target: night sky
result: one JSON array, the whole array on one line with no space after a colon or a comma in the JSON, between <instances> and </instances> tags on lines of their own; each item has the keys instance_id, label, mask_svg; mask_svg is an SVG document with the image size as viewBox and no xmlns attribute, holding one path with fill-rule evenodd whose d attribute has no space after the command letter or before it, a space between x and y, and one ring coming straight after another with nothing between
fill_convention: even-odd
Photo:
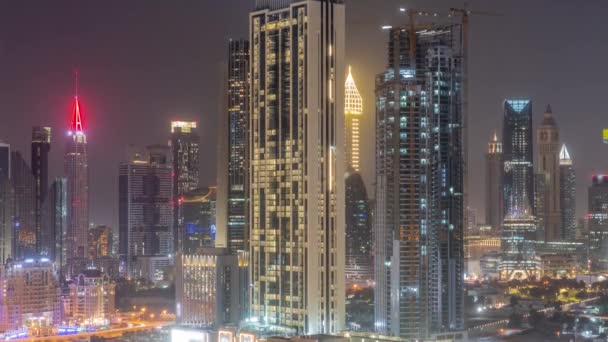
<instances>
[{"instance_id":1,"label":"night sky","mask_svg":"<svg viewBox=\"0 0 608 342\"><path fill-rule=\"evenodd\" d=\"M50 125L53 129L51 177L62 175L66 136L73 92L73 69L79 69L79 90L88 141L91 182L91 221L117 227L118 215L117 173L126 146L166 142L171 119L194 119L201 123L201 185L214 184L221 66L226 59L227 39L247 37L248 13L253 3L248 0L153 1L149 0L73 1L54 0L50 1L5 1L0 4L0 139L11 144L28 158L32 125ZM484 156L493 128L501 128L502 102L507 96L532 98L535 125L539 123L546 104L550 103L561 130L562 141L567 143L576 167L578 216L585 214L588 181L592 173L608 172L608 146L601 143L601 127L608 127L608 114L606 110L608 70L606 59L608 55L608 29L604 23L608 2L601 0L572 1L552 0L523 0L495 1L469 1L471 9L498 13L502 16L475 16L471 17L470 76L470 154L471 206L478 208L480 220L484 211ZM373 195L374 121L373 91L375 74L384 69L386 37L379 26L405 24L405 18L398 13L399 6L440 11L458 5L456 1L430 1L350 0L347 4L347 63L352 64L355 81L364 98L363 171L369 192Z\"/></svg>"}]
</instances>

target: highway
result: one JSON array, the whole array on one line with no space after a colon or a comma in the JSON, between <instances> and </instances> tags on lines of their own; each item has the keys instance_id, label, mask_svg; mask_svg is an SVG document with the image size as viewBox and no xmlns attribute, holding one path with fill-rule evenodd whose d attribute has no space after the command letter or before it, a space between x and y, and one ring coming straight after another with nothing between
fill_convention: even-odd
<instances>
[{"instance_id":1,"label":"highway","mask_svg":"<svg viewBox=\"0 0 608 342\"><path fill-rule=\"evenodd\" d=\"M90 338L94 336L109 338L115 338L127 333L150 331L173 324L173 322L168 322L164 321L162 322L155 322L135 323L132 327L128 327L102 330L91 332L84 332L76 334L39 337L30 337L12 340L15 341L59 342L74 341L90 341Z\"/></svg>"}]
</instances>

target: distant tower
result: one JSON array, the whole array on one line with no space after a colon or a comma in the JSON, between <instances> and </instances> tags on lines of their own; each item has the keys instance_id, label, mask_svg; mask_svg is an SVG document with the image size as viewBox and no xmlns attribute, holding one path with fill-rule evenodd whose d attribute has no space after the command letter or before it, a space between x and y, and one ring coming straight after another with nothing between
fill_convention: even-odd
<instances>
[{"instance_id":1,"label":"distant tower","mask_svg":"<svg viewBox=\"0 0 608 342\"><path fill-rule=\"evenodd\" d=\"M590 250L592 256L599 259L603 262L607 262L608 247L608 174L592 175L592 183L588 190L588 208L587 212Z\"/></svg>"},{"instance_id":2,"label":"distant tower","mask_svg":"<svg viewBox=\"0 0 608 342\"><path fill-rule=\"evenodd\" d=\"M31 167L35 182L35 219L36 241L36 254L42 253L42 241L43 237L42 228L42 207L45 200L48 188L48 158L51 145L51 127L38 127L33 127L32 133L31 154Z\"/></svg>"},{"instance_id":3,"label":"distant tower","mask_svg":"<svg viewBox=\"0 0 608 342\"><path fill-rule=\"evenodd\" d=\"M346 257L345 271L347 287L355 284L365 286L373 279L372 268L372 237L371 216L368 197L362 177L359 173L355 172L347 175L345 182L345 197L346 201L345 208L346 217L345 221L346 239L345 243L346 249L345 253Z\"/></svg>"},{"instance_id":4,"label":"distant tower","mask_svg":"<svg viewBox=\"0 0 608 342\"><path fill-rule=\"evenodd\" d=\"M13 188L10 179L10 173L11 169L10 165L11 157L10 145L0 141L0 264L5 264L7 260L13 256L12 245L13 247L13 228Z\"/></svg>"},{"instance_id":5,"label":"distant tower","mask_svg":"<svg viewBox=\"0 0 608 342\"><path fill-rule=\"evenodd\" d=\"M217 233L216 247L227 247L233 255L239 250L248 250L246 223L245 225L247 183L246 178L248 166L247 137L247 130L249 115L249 40L229 40L228 52L227 87L224 100L225 104L222 109L220 128L220 145L226 149L223 153L219 153L218 158L217 221L218 229Z\"/></svg>"},{"instance_id":6,"label":"distant tower","mask_svg":"<svg viewBox=\"0 0 608 342\"><path fill-rule=\"evenodd\" d=\"M503 140L503 151L504 173L503 183L504 189L504 216L521 217L525 215L533 215L534 195L533 145L532 134L532 104L530 100L505 100L504 105Z\"/></svg>"},{"instance_id":7,"label":"distant tower","mask_svg":"<svg viewBox=\"0 0 608 342\"><path fill-rule=\"evenodd\" d=\"M560 206L562 217L562 221L563 235L566 241L574 241L576 237L577 224L576 219L576 175L572 160L565 144L563 144L560 153Z\"/></svg>"},{"instance_id":8,"label":"distant tower","mask_svg":"<svg viewBox=\"0 0 608 342\"><path fill-rule=\"evenodd\" d=\"M75 265L72 259L83 259L87 257L88 243L89 213L89 176L86 133L85 133L84 118L78 96L76 91L73 102L73 107L70 124L68 132L68 140L66 145L66 149L64 169L67 180L68 224L66 237L67 239L66 243L68 264L68 275L71 275L71 266Z\"/></svg>"},{"instance_id":9,"label":"distant tower","mask_svg":"<svg viewBox=\"0 0 608 342\"><path fill-rule=\"evenodd\" d=\"M42 239L41 254L47 257L54 262L62 278L65 270L66 270L68 251L66 243L67 239L68 215L67 189L68 187L66 178L56 178L52 183L48 190L47 197L43 204L44 222L44 229L42 232Z\"/></svg>"},{"instance_id":10,"label":"distant tower","mask_svg":"<svg viewBox=\"0 0 608 342\"><path fill-rule=\"evenodd\" d=\"M544 227L545 229L545 242L561 241L564 237L562 233L561 222L560 197L560 188L559 131L551 110L550 104L548 105L541 124L537 131L537 137L539 153L538 155L539 159L537 165L537 173L544 175L545 179L544 203L545 217Z\"/></svg>"},{"instance_id":11,"label":"distant tower","mask_svg":"<svg viewBox=\"0 0 608 342\"><path fill-rule=\"evenodd\" d=\"M349 70L345 85L345 115L346 129L345 133L346 139L346 157L347 167L357 172L360 171L360 118L363 111L362 98L357 89L349 65Z\"/></svg>"},{"instance_id":12,"label":"distant tower","mask_svg":"<svg viewBox=\"0 0 608 342\"><path fill-rule=\"evenodd\" d=\"M11 179L14 192L13 225L13 249L13 257L18 259L31 258L35 256L36 248L35 209L34 210L35 196L35 181L30 167L19 151L11 151Z\"/></svg>"},{"instance_id":13,"label":"distant tower","mask_svg":"<svg viewBox=\"0 0 608 342\"><path fill-rule=\"evenodd\" d=\"M184 194L197 188L199 183L199 146L200 140L197 131L197 121L171 121L171 136L170 144L172 151L173 175L174 216L173 227L173 235L174 247L177 251L181 251L181 242L179 237L184 235L180 233L183 220L179 205L180 197Z\"/></svg>"},{"instance_id":14,"label":"distant tower","mask_svg":"<svg viewBox=\"0 0 608 342\"><path fill-rule=\"evenodd\" d=\"M492 141L488 145L488 151L486 157L486 224L490 225L494 232L501 229L503 222L504 197L503 180L503 156L502 143L498 139L495 130Z\"/></svg>"}]
</instances>

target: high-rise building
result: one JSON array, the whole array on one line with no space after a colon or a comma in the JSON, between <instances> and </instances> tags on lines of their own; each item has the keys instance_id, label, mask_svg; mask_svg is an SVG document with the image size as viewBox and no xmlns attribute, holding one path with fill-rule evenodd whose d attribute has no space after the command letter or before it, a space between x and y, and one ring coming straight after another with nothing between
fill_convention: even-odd
<instances>
[{"instance_id":1,"label":"high-rise building","mask_svg":"<svg viewBox=\"0 0 608 342\"><path fill-rule=\"evenodd\" d=\"M587 213L590 249L592 256L603 262L608 262L608 175L592 175L592 183L588 190L588 209Z\"/></svg>"},{"instance_id":2,"label":"high-rise building","mask_svg":"<svg viewBox=\"0 0 608 342\"><path fill-rule=\"evenodd\" d=\"M14 194L12 184L8 178L0 175L0 264L3 265L8 261L8 259L13 257L13 228Z\"/></svg>"},{"instance_id":3,"label":"high-rise building","mask_svg":"<svg viewBox=\"0 0 608 342\"><path fill-rule=\"evenodd\" d=\"M248 252L240 251L236 253L230 253L226 248L204 248L193 254L178 254L176 261L176 315L177 323L181 325L189 325L218 328L224 325L238 324L246 317L240 308L247 306L242 302L248 298L243 291L234 290L247 287L247 275L249 263Z\"/></svg>"},{"instance_id":4,"label":"high-rise building","mask_svg":"<svg viewBox=\"0 0 608 342\"><path fill-rule=\"evenodd\" d=\"M463 105L462 90L464 50L462 43L463 30L460 24L433 26L426 30L412 32L410 28L391 28L389 33L387 70L376 77L376 208L374 213L376 286L375 291L375 324L378 332L398 336L409 340L430 338L433 334L464 330L464 325L463 176L464 170L462 130Z\"/></svg>"},{"instance_id":5,"label":"high-rise building","mask_svg":"<svg viewBox=\"0 0 608 342\"><path fill-rule=\"evenodd\" d=\"M499 266L499 278L502 280L522 280L534 278L539 279L540 273L540 260L536 254L537 231L534 216L526 215L520 217L507 215L504 220L501 246L502 250L501 259Z\"/></svg>"},{"instance_id":6,"label":"high-rise building","mask_svg":"<svg viewBox=\"0 0 608 342\"><path fill-rule=\"evenodd\" d=\"M2 177L10 179L11 177L11 147L9 144L5 143L0 140L0 177Z\"/></svg>"},{"instance_id":7,"label":"high-rise building","mask_svg":"<svg viewBox=\"0 0 608 342\"><path fill-rule=\"evenodd\" d=\"M45 334L51 334L51 327L61 324L61 308L60 297L61 291L55 267L52 261L46 258L39 259L26 259L22 262L9 262L0 269L0 282L3 290L0 294L0 331L13 330L30 327L50 328Z\"/></svg>"},{"instance_id":8,"label":"high-rise building","mask_svg":"<svg viewBox=\"0 0 608 342\"><path fill-rule=\"evenodd\" d=\"M545 225L546 217L545 202L546 198L544 194L546 189L546 178L545 174L541 173L535 173L534 178L534 205L535 219L537 230L537 241L545 241Z\"/></svg>"},{"instance_id":9,"label":"high-rise building","mask_svg":"<svg viewBox=\"0 0 608 342\"><path fill-rule=\"evenodd\" d=\"M346 139L346 158L347 168L354 170L356 172L360 172L360 143L361 125L360 118L363 112L363 107L362 98L353 79L350 66L349 65L348 75L345 84L345 105L344 103L346 128L345 133Z\"/></svg>"},{"instance_id":10,"label":"high-rise building","mask_svg":"<svg viewBox=\"0 0 608 342\"><path fill-rule=\"evenodd\" d=\"M88 251L89 207L89 174L87 148L87 141L85 132L84 119L77 94L74 98L72 115L68 133L68 139L66 147L64 170L67 181L68 223L66 236L67 264L72 265L71 259L83 259L87 257Z\"/></svg>"},{"instance_id":11,"label":"high-rise building","mask_svg":"<svg viewBox=\"0 0 608 342\"><path fill-rule=\"evenodd\" d=\"M183 243L183 250L184 254L194 254L201 248L211 248L215 246L216 228L216 205L217 187L209 187L207 188L200 188L187 193L180 198L180 209L183 214L183 223L181 230L180 237Z\"/></svg>"},{"instance_id":12,"label":"high-rise building","mask_svg":"<svg viewBox=\"0 0 608 342\"><path fill-rule=\"evenodd\" d=\"M91 260L95 260L102 257L109 257L112 253L113 235L113 231L111 227L102 225L89 230L89 245L88 256Z\"/></svg>"},{"instance_id":13,"label":"high-rise building","mask_svg":"<svg viewBox=\"0 0 608 342\"><path fill-rule=\"evenodd\" d=\"M87 269L78 274L69 285L70 308L69 313L65 319L73 324L76 323L87 326L108 326L112 317L115 312L115 285L106 274L96 269Z\"/></svg>"},{"instance_id":14,"label":"high-rise building","mask_svg":"<svg viewBox=\"0 0 608 342\"><path fill-rule=\"evenodd\" d=\"M560 241L566 237L563 234L561 222L560 195L560 187L559 130L555 121L550 105L548 105L545 111L542 122L537 131L537 135L539 158L537 165L537 173L545 176L544 206L545 214L544 226L545 236L545 241L549 242Z\"/></svg>"},{"instance_id":15,"label":"high-rise building","mask_svg":"<svg viewBox=\"0 0 608 342\"><path fill-rule=\"evenodd\" d=\"M488 151L486 157L486 215L486 224L490 225L495 232L501 230L504 215L503 211L504 207L503 170L504 170L502 144L498 139L495 130L492 141L488 145Z\"/></svg>"},{"instance_id":16,"label":"high-rise building","mask_svg":"<svg viewBox=\"0 0 608 342\"><path fill-rule=\"evenodd\" d=\"M576 175L572 160L565 144L563 144L561 148L559 157L560 173L560 198L561 222L563 229L563 236L566 241L575 241L577 236L576 207Z\"/></svg>"},{"instance_id":17,"label":"high-rise building","mask_svg":"<svg viewBox=\"0 0 608 342\"><path fill-rule=\"evenodd\" d=\"M150 265L168 265L174 249L173 243L173 189L172 168L167 158L161 158L149 150L142 154L136 153L129 161L121 163L119 169L119 252L124 274L133 277L143 276L142 272L152 276L155 280L162 279L162 271L159 266L149 273Z\"/></svg>"},{"instance_id":18,"label":"high-rise building","mask_svg":"<svg viewBox=\"0 0 608 342\"><path fill-rule=\"evenodd\" d=\"M247 250L247 233L245 228L246 200L246 178L248 165L247 138L247 131L249 116L249 40L230 40L229 45L227 79L227 103L226 110L227 116L222 116L222 120L226 120L224 132L220 132L223 140L222 144L227 145L227 153L220 154L219 159L221 169L218 173L218 237L217 246L227 246L234 254L238 250Z\"/></svg>"},{"instance_id":19,"label":"high-rise building","mask_svg":"<svg viewBox=\"0 0 608 342\"><path fill-rule=\"evenodd\" d=\"M51 144L51 127L43 127L35 126L32 131L31 154L31 167L35 182L35 221L36 243L36 253L39 254L42 252L43 236L42 230L43 222L42 207L45 200L48 187L48 176L49 170L48 161Z\"/></svg>"},{"instance_id":20,"label":"high-rise building","mask_svg":"<svg viewBox=\"0 0 608 342\"><path fill-rule=\"evenodd\" d=\"M346 239L345 271L346 281L346 286L355 285L367 286L373 282L372 253L372 219L369 206L369 202L363 179L358 172L347 174L345 187Z\"/></svg>"},{"instance_id":21,"label":"high-rise building","mask_svg":"<svg viewBox=\"0 0 608 342\"><path fill-rule=\"evenodd\" d=\"M270 324L293 328L300 334L334 333L343 329L345 316L344 259L345 244L344 179L344 90L345 8L342 0L308 0L302 1L258 0L254 12L250 13L251 99L249 127L248 220L251 257L250 271L251 316Z\"/></svg>"},{"instance_id":22,"label":"high-rise building","mask_svg":"<svg viewBox=\"0 0 608 342\"><path fill-rule=\"evenodd\" d=\"M197 133L197 122L193 121L171 121L171 133L170 144L172 152L173 176L173 187L172 191L174 198L173 241L175 241L175 251L181 250L179 235L179 228L182 224L182 214L179 209L179 197L188 192L198 188L199 180L199 147L200 139Z\"/></svg>"},{"instance_id":23,"label":"high-rise building","mask_svg":"<svg viewBox=\"0 0 608 342\"><path fill-rule=\"evenodd\" d=\"M533 216L534 196L533 144L532 135L532 104L530 100L505 100L504 105L503 138L504 183L504 215L521 216L525 214Z\"/></svg>"},{"instance_id":24,"label":"high-rise building","mask_svg":"<svg viewBox=\"0 0 608 342\"><path fill-rule=\"evenodd\" d=\"M11 180L14 192L13 229L13 256L19 260L33 257L36 253L35 203L35 181L30 167L19 151L11 151Z\"/></svg>"},{"instance_id":25,"label":"high-rise building","mask_svg":"<svg viewBox=\"0 0 608 342\"><path fill-rule=\"evenodd\" d=\"M68 226L68 204L67 195L68 191L67 178L56 178L51 185L49 189L43 206L44 220L44 227L42 237L41 254L47 257L54 262L58 270L60 277L62 278L66 270L68 254L67 236Z\"/></svg>"}]
</instances>

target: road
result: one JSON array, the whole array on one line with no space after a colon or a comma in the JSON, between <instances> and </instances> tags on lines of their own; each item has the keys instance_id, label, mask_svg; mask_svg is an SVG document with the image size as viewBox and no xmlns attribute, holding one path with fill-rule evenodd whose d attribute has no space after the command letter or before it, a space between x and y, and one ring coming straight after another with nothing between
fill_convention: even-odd
<instances>
[{"instance_id":1,"label":"road","mask_svg":"<svg viewBox=\"0 0 608 342\"><path fill-rule=\"evenodd\" d=\"M77 341L90 341L90 338L94 336L100 337L113 338L119 337L127 333L150 331L173 324L173 322L146 322L144 323L137 323L130 327L119 328L103 330L92 332L84 332L76 334L56 336L36 337L31 337L19 339L15 339L14 341L21 341L54 342Z\"/></svg>"}]
</instances>

